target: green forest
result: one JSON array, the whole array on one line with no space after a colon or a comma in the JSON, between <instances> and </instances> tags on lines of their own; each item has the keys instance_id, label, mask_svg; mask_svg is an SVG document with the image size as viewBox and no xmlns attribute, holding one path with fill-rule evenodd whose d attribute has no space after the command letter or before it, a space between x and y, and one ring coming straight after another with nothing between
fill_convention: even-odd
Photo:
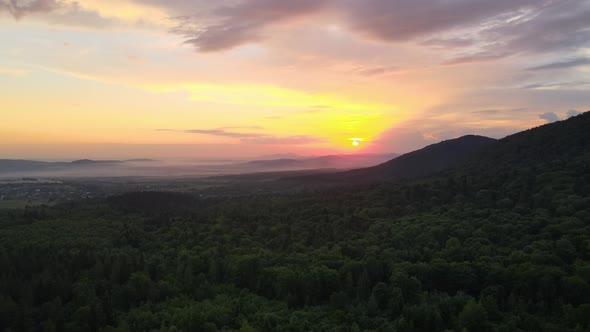
<instances>
[{"instance_id":1,"label":"green forest","mask_svg":"<svg viewBox=\"0 0 590 332\"><path fill-rule=\"evenodd\" d=\"M488 331L590 331L590 113L586 113L564 121L522 132L483 146L453 168L427 177L403 181L331 186L295 192L251 194L234 197L210 197L174 192L133 192L101 199L0 211L0 330L9 331Z\"/></svg>"}]
</instances>

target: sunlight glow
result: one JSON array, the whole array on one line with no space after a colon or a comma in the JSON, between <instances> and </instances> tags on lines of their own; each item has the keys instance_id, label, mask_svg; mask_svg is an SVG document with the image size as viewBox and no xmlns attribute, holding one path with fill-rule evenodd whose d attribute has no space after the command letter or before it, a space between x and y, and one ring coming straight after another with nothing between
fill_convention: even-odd
<instances>
[{"instance_id":1,"label":"sunlight glow","mask_svg":"<svg viewBox=\"0 0 590 332\"><path fill-rule=\"evenodd\" d=\"M271 85L241 85L194 83L173 83L169 84L159 84L144 86L151 91L161 93L166 93L180 91L187 91L190 95L190 99L194 101L205 101L230 104L242 105L265 106L298 107L313 107L319 105L324 108L342 110L372 111L383 109L385 105L358 102L354 102L344 97L331 94L317 94L283 88Z\"/></svg>"},{"instance_id":2,"label":"sunlight glow","mask_svg":"<svg viewBox=\"0 0 590 332\"><path fill-rule=\"evenodd\" d=\"M160 25L167 25L172 27L174 22L170 21L170 15L161 9L156 7L143 4L139 4L132 1L122 0L80 0L77 3L81 8L90 12L95 11L101 16L107 18L115 18L127 22L135 22L152 23Z\"/></svg>"},{"instance_id":3,"label":"sunlight glow","mask_svg":"<svg viewBox=\"0 0 590 332\"><path fill-rule=\"evenodd\" d=\"M357 147L361 144L359 143L365 140L362 138L350 138L351 144L355 147Z\"/></svg>"}]
</instances>

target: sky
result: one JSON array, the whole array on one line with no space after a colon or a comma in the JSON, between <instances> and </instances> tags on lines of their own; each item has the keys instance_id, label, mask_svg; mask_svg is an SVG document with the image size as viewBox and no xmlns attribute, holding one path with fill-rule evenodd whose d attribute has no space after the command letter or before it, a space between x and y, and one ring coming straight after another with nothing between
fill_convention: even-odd
<instances>
[{"instance_id":1,"label":"sky","mask_svg":"<svg viewBox=\"0 0 590 332\"><path fill-rule=\"evenodd\" d=\"M0 158L55 159L100 158L244 158L287 153L314 155L342 153L404 153L446 139L473 133L498 138L529 128L569 117L590 108L590 0L247 0L0 0Z\"/></svg>"}]
</instances>

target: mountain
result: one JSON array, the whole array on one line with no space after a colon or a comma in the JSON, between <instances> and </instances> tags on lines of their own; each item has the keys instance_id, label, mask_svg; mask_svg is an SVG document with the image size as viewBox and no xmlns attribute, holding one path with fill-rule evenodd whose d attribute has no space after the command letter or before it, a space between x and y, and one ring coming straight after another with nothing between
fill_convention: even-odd
<instances>
[{"instance_id":1,"label":"mountain","mask_svg":"<svg viewBox=\"0 0 590 332\"><path fill-rule=\"evenodd\" d=\"M38 176L45 177L85 177L108 176L203 176L287 171L322 169L340 170L351 169L376 165L392 158L396 154L357 154L353 155L333 155L317 157L308 157L299 159L291 158L286 158L217 164L214 162L223 162L221 160L206 164L200 163L188 163L160 162L150 159L110 160L98 160L82 159L69 162L48 162L25 160L0 160L0 175L8 177ZM291 176L295 176L295 173L287 173Z\"/></svg>"},{"instance_id":2,"label":"mountain","mask_svg":"<svg viewBox=\"0 0 590 332\"><path fill-rule=\"evenodd\" d=\"M128 159L124 161L126 162L155 162L158 160L147 158L137 158L135 159Z\"/></svg>"},{"instance_id":3,"label":"mountain","mask_svg":"<svg viewBox=\"0 0 590 332\"><path fill-rule=\"evenodd\" d=\"M292 153L276 153L278 154L273 154L263 155L259 156L256 160L265 160L284 159L302 159L307 158L307 157L299 155Z\"/></svg>"},{"instance_id":4,"label":"mountain","mask_svg":"<svg viewBox=\"0 0 590 332\"><path fill-rule=\"evenodd\" d=\"M83 168L88 168L94 166L114 165L123 164L123 161L115 160L95 160L83 159L70 162L50 162L27 160L0 159L0 173L8 173L12 174L17 173L19 174L28 173L55 171L70 170L82 167Z\"/></svg>"},{"instance_id":5,"label":"mountain","mask_svg":"<svg viewBox=\"0 0 590 332\"><path fill-rule=\"evenodd\" d=\"M82 159L80 160L76 160L69 163L71 165L97 165L110 164L123 163L123 161L117 160L94 160L86 159Z\"/></svg>"},{"instance_id":6,"label":"mountain","mask_svg":"<svg viewBox=\"0 0 590 332\"><path fill-rule=\"evenodd\" d=\"M280 170L311 169L321 169L325 168L336 169L347 169L365 167L379 164L397 156L397 154L392 153L390 154L357 154L331 155L315 157L310 157L298 159L292 158L285 158L266 160L255 160L248 162L242 165L250 168Z\"/></svg>"},{"instance_id":7,"label":"mountain","mask_svg":"<svg viewBox=\"0 0 590 332\"><path fill-rule=\"evenodd\" d=\"M489 176L495 176L499 173L521 171L535 172L536 169L555 168L555 164L560 165L567 161L579 159L582 164L590 162L590 115L590 111L568 119L548 124L520 132L506 137L486 146L469 156L456 168L455 173L478 175L485 173Z\"/></svg>"},{"instance_id":8,"label":"mountain","mask_svg":"<svg viewBox=\"0 0 590 332\"><path fill-rule=\"evenodd\" d=\"M575 117L529 129L498 140L481 136L470 135L437 143L416 151L408 153L377 166L341 172L294 177L285 177L283 180L317 184L363 184L383 182L391 182L422 178L437 174L448 176L472 176L492 178L511 172L534 172L538 169L556 167L554 164L561 165L564 161L578 158L581 165L590 164L590 112L585 112Z\"/></svg>"},{"instance_id":9,"label":"mountain","mask_svg":"<svg viewBox=\"0 0 590 332\"><path fill-rule=\"evenodd\" d=\"M4 159L0 159L0 173L32 171L44 169L53 163L39 161L23 160Z\"/></svg>"},{"instance_id":10,"label":"mountain","mask_svg":"<svg viewBox=\"0 0 590 332\"><path fill-rule=\"evenodd\" d=\"M249 166L269 168L273 168L280 167L278 168L291 167L295 167L301 162L300 160L285 158L280 158L282 159L260 160L255 160L247 162L245 165Z\"/></svg>"},{"instance_id":11,"label":"mountain","mask_svg":"<svg viewBox=\"0 0 590 332\"><path fill-rule=\"evenodd\" d=\"M336 173L315 175L288 179L307 182L319 182L347 184L370 183L389 181L394 181L417 178L427 176L450 168L462 160L475 151L489 144L495 142L495 139L481 136L471 135L456 138L428 146L422 149L402 155L398 157L376 166Z\"/></svg>"}]
</instances>

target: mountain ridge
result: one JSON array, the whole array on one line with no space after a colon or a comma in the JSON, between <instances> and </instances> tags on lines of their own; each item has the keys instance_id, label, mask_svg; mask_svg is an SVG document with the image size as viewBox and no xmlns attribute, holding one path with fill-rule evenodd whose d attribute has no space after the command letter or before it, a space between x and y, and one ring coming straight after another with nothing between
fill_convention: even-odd
<instances>
[{"instance_id":1,"label":"mountain ridge","mask_svg":"<svg viewBox=\"0 0 590 332\"><path fill-rule=\"evenodd\" d=\"M287 178L285 180L293 180L307 182L342 183L356 184L365 183L388 182L418 178L430 175L452 167L469 154L487 144L495 142L495 139L477 135L466 135L461 137L436 143L415 151L404 154L381 164L375 166L336 173Z\"/></svg>"}]
</instances>

